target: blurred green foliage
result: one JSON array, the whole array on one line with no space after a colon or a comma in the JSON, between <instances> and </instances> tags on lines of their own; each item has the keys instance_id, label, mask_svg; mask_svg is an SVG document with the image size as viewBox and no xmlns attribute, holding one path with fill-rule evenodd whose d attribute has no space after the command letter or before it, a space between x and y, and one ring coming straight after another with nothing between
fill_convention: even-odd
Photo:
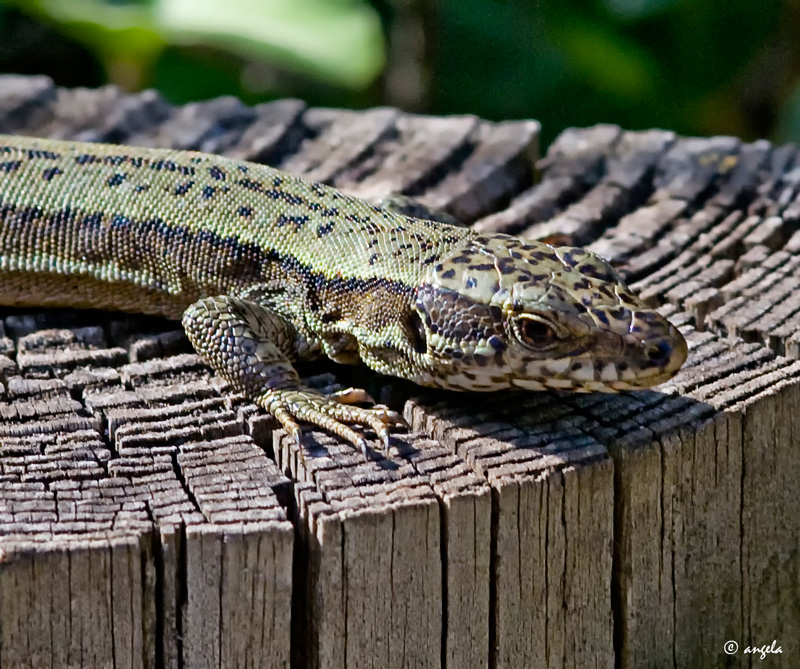
<instances>
[{"instance_id":1,"label":"blurred green foliage","mask_svg":"<svg viewBox=\"0 0 800 669\"><path fill-rule=\"evenodd\" d=\"M687 134L734 134L750 140L761 136L788 139L776 133L776 121L793 89L800 85L800 53L794 43L800 35L800 25L781 24L791 8L791 3L738 0L579 0L568 3L522 3L487 0L460 0L446 4L450 10L442 23L440 69L433 108L440 112L456 110L455 99L461 107L490 118L518 116L526 112L542 121L546 130L611 121L630 129L661 127Z\"/></svg>"},{"instance_id":2,"label":"blurred green foliage","mask_svg":"<svg viewBox=\"0 0 800 669\"><path fill-rule=\"evenodd\" d=\"M733 134L749 140L764 136L777 141L800 140L800 3L793 0L574 0L570 3L514 0L153 0L0 0L0 70L47 73L62 85L96 85L107 79L130 90L153 86L175 103L234 93L250 103L294 94L314 104L356 107L390 104L435 114L472 113L491 119L534 117L543 122L545 142L567 126L611 122L630 129L661 127L687 134Z\"/></svg>"},{"instance_id":3,"label":"blurred green foliage","mask_svg":"<svg viewBox=\"0 0 800 669\"><path fill-rule=\"evenodd\" d=\"M280 80L271 69L270 65L333 90L361 91L379 76L384 64L385 44L379 15L363 0L1 0L0 7L6 18L36 20L96 56L110 81L130 90L153 85L174 101L188 101L230 92L253 100L262 96L280 94ZM5 38L14 41L13 28Z\"/></svg>"}]
</instances>

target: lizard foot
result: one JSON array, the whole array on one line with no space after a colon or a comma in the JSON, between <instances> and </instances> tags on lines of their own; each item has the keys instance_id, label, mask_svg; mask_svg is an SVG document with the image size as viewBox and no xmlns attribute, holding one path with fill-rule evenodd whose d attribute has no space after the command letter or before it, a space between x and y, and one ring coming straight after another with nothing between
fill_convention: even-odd
<instances>
[{"instance_id":1,"label":"lizard foot","mask_svg":"<svg viewBox=\"0 0 800 669\"><path fill-rule=\"evenodd\" d=\"M384 407L363 408L343 403L339 400L340 393L335 393L331 396L322 395L306 389L274 389L266 392L257 398L257 402L279 421L286 431L300 444L302 435L298 421L310 423L337 435L358 448L368 458L368 441L364 436L348 425L359 424L367 426L375 431L384 449L389 450L390 429L399 426L409 426L399 413ZM362 397L369 397L365 392L348 389L343 391L345 401L363 401Z\"/></svg>"}]
</instances>

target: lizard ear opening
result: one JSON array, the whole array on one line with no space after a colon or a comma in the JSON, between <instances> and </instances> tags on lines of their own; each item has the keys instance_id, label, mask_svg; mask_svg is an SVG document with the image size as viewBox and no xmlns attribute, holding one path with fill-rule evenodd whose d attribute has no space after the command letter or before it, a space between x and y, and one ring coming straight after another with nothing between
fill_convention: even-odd
<instances>
[{"instance_id":1,"label":"lizard ear opening","mask_svg":"<svg viewBox=\"0 0 800 669\"><path fill-rule=\"evenodd\" d=\"M427 334L421 318L419 314L416 310L411 310L407 317L407 329L411 345L416 352L421 354L427 352Z\"/></svg>"}]
</instances>

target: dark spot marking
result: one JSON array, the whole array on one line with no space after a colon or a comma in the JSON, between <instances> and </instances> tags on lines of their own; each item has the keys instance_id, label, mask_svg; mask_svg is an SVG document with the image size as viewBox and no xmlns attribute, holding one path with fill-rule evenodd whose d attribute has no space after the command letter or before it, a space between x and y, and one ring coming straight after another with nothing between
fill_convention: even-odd
<instances>
[{"instance_id":1,"label":"dark spot marking","mask_svg":"<svg viewBox=\"0 0 800 669\"><path fill-rule=\"evenodd\" d=\"M452 268L441 273L441 278L444 279L450 279L454 278L456 273L454 269Z\"/></svg>"},{"instance_id":2,"label":"dark spot marking","mask_svg":"<svg viewBox=\"0 0 800 669\"><path fill-rule=\"evenodd\" d=\"M370 220L365 218L364 220L365 224L360 227L360 230L370 235L375 235L381 232L381 229L378 223L372 223ZM409 243L407 246L411 246Z\"/></svg>"},{"instance_id":3,"label":"dark spot marking","mask_svg":"<svg viewBox=\"0 0 800 669\"><path fill-rule=\"evenodd\" d=\"M21 167L22 161L19 160L15 161L9 161L0 163L0 171L9 173L15 171Z\"/></svg>"},{"instance_id":4,"label":"dark spot marking","mask_svg":"<svg viewBox=\"0 0 800 669\"><path fill-rule=\"evenodd\" d=\"M321 216L335 216L340 212L336 207L332 207L329 209L323 209L319 202L308 202L308 208L312 210L317 212ZM353 220L348 217L345 217L345 220Z\"/></svg>"},{"instance_id":5,"label":"dark spot marking","mask_svg":"<svg viewBox=\"0 0 800 669\"><path fill-rule=\"evenodd\" d=\"M208 168L208 173L214 180L221 181L226 179L226 175L224 171L220 168L215 165Z\"/></svg>"},{"instance_id":6,"label":"dark spot marking","mask_svg":"<svg viewBox=\"0 0 800 669\"><path fill-rule=\"evenodd\" d=\"M590 311L594 317L600 322L606 326L609 326L609 321L607 316L604 310L594 309Z\"/></svg>"},{"instance_id":7,"label":"dark spot marking","mask_svg":"<svg viewBox=\"0 0 800 669\"><path fill-rule=\"evenodd\" d=\"M301 204L304 202L303 198L298 195L278 190L265 190L264 193L269 197L276 200L282 199L290 204L297 205ZM309 203L309 208L314 209L314 203Z\"/></svg>"},{"instance_id":8,"label":"dark spot marking","mask_svg":"<svg viewBox=\"0 0 800 669\"><path fill-rule=\"evenodd\" d=\"M162 160L155 161L150 164L150 168L157 171L161 171L161 170L173 172L179 170L178 165L174 161L166 160ZM190 168L183 168L186 169L192 169Z\"/></svg>"},{"instance_id":9,"label":"dark spot marking","mask_svg":"<svg viewBox=\"0 0 800 669\"><path fill-rule=\"evenodd\" d=\"M335 221L330 221L323 225L320 225L317 229L317 237L320 238L332 231L335 225Z\"/></svg>"},{"instance_id":10,"label":"dark spot marking","mask_svg":"<svg viewBox=\"0 0 800 669\"><path fill-rule=\"evenodd\" d=\"M567 267L571 269L575 267L578 263L578 261L575 257L575 251L567 251L563 256L563 262Z\"/></svg>"},{"instance_id":11,"label":"dark spot marking","mask_svg":"<svg viewBox=\"0 0 800 669\"><path fill-rule=\"evenodd\" d=\"M96 162L100 162L100 159L96 156L89 154L83 154L75 157L75 162L80 165L90 164Z\"/></svg>"},{"instance_id":12,"label":"dark spot marking","mask_svg":"<svg viewBox=\"0 0 800 669\"><path fill-rule=\"evenodd\" d=\"M626 314L626 310L622 308L613 309L608 311L608 313L613 320L621 321L625 319Z\"/></svg>"},{"instance_id":13,"label":"dark spot marking","mask_svg":"<svg viewBox=\"0 0 800 669\"><path fill-rule=\"evenodd\" d=\"M505 258L499 262L498 266L500 274L504 274L503 275L515 273L517 270L517 265L514 260L509 258Z\"/></svg>"},{"instance_id":14,"label":"dark spot marking","mask_svg":"<svg viewBox=\"0 0 800 669\"><path fill-rule=\"evenodd\" d=\"M216 191L215 187L209 185L205 185L202 190L202 195L204 199L209 199L213 197Z\"/></svg>"},{"instance_id":15,"label":"dark spot marking","mask_svg":"<svg viewBox=\"0 0 800 669\"><path fill-rule=\"evenodd\" d=\"M177 196L182 196L186 194L191 188L194 184L194 181L188 181L178 185L175 189L173 193Z\"/></svg>"},{"instance_id":16,"label":"dark spot marking","mask_svg":"<svg viewBox=\"0 0 800 669\"><path fill-rule=\"evenodd\" d=\"M56 176L63 173L62 169L56 167L45 169L42 173L42 178L46 181L50 181Z\"/></svg>"},{"instance_id":17,"label":"dark spot marking","mask_svg":"<svg viewBox=\"0 0 800 669\"><path fill-rule=\"evenodd\" d=\"M55 160L60 158L60 155L48 150L36 149L28 149L27 152L28 157L32 159L46 159Z\"/></svg>"},{"instance_id":18,"label":"dark spot marking","mask_svg":"<svg viewBox=\"0 0 800 669\"><path fill-rule=\"evenodd\" d=\"M179 165L173 161L160 159L149 164L150 168L157 171L162 171L177 172L186 176L194 176L196 172L195 168L190 166L185 166Z\"/></svg>"},{"instance_id":19,"label":"dark spot marking","mask_svg":"<svg viewBox=\"0 0 800 669\"><path fill-rule=\"evenodd\" d=\"M246 217L250 217L253 215L253 211L251 207L247 206L241 206L238 210L238 212L239 216Z\"/></svg>"},{"instance_id":20,"label":"dark spot marking","mask_svg":"<svg viewBox=\"0 0 800 669\"><path fill-rule=\"evenodd\" d=\"M612 281L613 276L604 268L599 268L593 264L585 264L578 267L578 271L587 276L592 277L607 282Z\"/></svg>"},{"instance_id":21,"label":"dark spot marking","mask_svg":"<svg viewBox=\"0 0 800 669\"><path fill-rule=\"evenodd\" d=\"M263 192L264 188L260 182L248 178L239 180L238 184L249 190L256 192Z\"/></svg>"},{"instance_id":22,"label":"dark spot marking","mask_svg":"<svg viewBox=\"0 0 800 669\"><path fill-rule=\"evenodd\" d=\"M284 214L280 214L277 220L277 224L280 228L291 223L294 227L294 231L297 232L309 221L309 217L305 215L297 216L287 216Z\"/></svg>"},{"instance_id":23,"label":"dark spot marking","mask_svg":"<svg viewBox=\"0 0 800 669\"><path fill-rule=\"evenodd\" d=\"M477 286L477 281L474 277L470 277L466 280L465 284L466 288L473 288Z\"/></svg>"},{"instance_id":24,"label":"dark spot marking","mask_svg":"<svg viewBox=\"0 0 800 669\"><path fill-rule=\"evenodd\" d=\"M136 193L140 193L149 190L151 186L148 184L141 184L143 185L138 185L134 188Z\"/></svg>"},{"instance_id":25,"label":"dark spot marking","mask_svg":"<svg viewBox=\"0 0 800 669\"><path fill-rule=\"evenodd\" d=\"M502 351L506 349L506 344L498 335L493 335L488 338L488 343L494 350L498 351Z\"/></svg>"},{"instance_id":26,"label":"dark spot marking","mask_svg":"<svg viewBox=\"0 0 800 669\"><path fill-rule=\"evenodd\" d=\"M109 187L113 187L121 185L125 179L127 175L120 173L116 173L111 177L107 180L107 184Z\"/></svg>"}]
</instances>

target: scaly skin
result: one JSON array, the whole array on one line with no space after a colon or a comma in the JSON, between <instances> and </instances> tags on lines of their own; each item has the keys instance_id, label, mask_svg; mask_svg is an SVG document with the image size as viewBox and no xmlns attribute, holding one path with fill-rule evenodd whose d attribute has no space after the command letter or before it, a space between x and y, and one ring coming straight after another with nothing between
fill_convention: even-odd
<instances>
[{"instance_id":1,"label":"scaly skin","mask_svg":"<svg viewBox=\"0 0 800 669\"><path fill-rule=\"evenodd\" d=\"M337 396L326 396L302 386L291 362L325 355L340 363L364 363L378 371L442 389L490 391L508 388L613 391L651 387L670 378L684 362L688 349L679 331L635 297L606 262L585 250L521 241L506 235L482 235L468 229L404 216L268 167L199 153L0 136L0 305L114 309L181 319L192 344L217 372L271 413L299 440L298 420L320 426L365 449L366 439L349 425L370 426L386 444L391 427L403 421L396 413L379 407L364 409L346 403L368 399L365 392L351 389Z\"/></svg>"}]
</instances>

